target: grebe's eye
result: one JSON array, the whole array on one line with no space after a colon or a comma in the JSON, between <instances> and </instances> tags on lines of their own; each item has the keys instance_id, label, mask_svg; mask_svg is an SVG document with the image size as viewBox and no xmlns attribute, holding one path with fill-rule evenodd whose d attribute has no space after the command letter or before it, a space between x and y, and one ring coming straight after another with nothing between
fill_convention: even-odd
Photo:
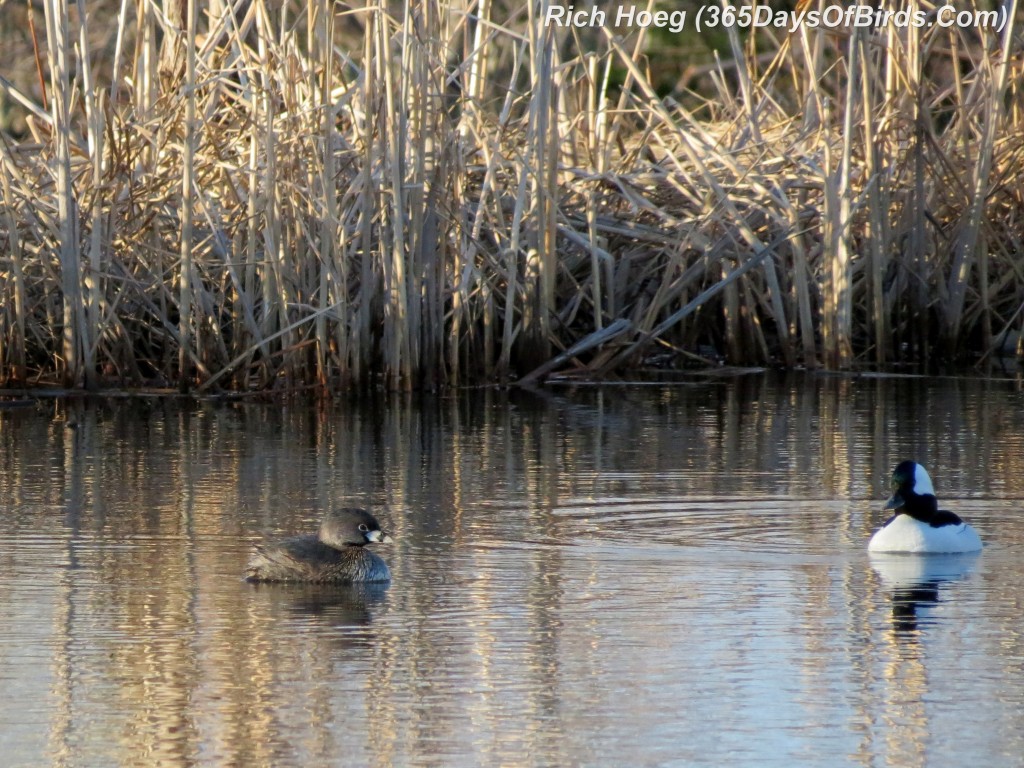
<instances>
[{"instance_id":1,"label":"grebe's eye","mask_svg":"<svg viewBox=\"0 0 1024 768\"><path fill-rule=\"evenodd\" d=\"M359 524L358 529L362 532L366 532L369 530L367 525L365 524Z\"/></svg>"}]
</instances>

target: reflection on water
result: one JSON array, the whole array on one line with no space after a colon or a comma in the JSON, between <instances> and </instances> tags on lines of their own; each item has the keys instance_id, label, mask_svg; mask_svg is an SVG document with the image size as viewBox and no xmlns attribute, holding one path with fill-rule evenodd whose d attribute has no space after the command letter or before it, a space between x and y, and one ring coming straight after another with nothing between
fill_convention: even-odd
<instances>
[{"instance_id":1,"label":"reflection on water","mask_svg":"<svg viewBox=\"0 0 1024 768\"><path fill-rule=\"evenodd\" d=\"M0 743L7 765L521 765L876 765L1015 764L1024 750L1022 601L1024 593L1024 397L1013 382L819 377L746 377L653 387L594 387L506 393L490 391L433 399L387 398L322 406L122 400L50 402L33 409L0 410L0 682ZM393 583L368 587L246 584L241 578L252 543L314 529L325 506L362 505L375 510L396 541L376 548L393 570ZM868 558L865 542L888 515L881 508L892 466L910 456L931 469L941 501L977 527L988 545L981 555L956 558Z\"/></svg>"},{"instance_id":2,"label":"reflection on water","mask_svg":"<svg viewBox=\"0 0 1024 768\"><path fill-rule=\"evenodd\" d=\"M893 626L894 633L901 639L917 640L919 623L933 623L934 619L928 618L927 609L939 603L941 585L962 579L975 568L980 552L956 554L938 554L923 556L889 553L870 553L871 564L891 593Z\"/></svg>"}]
</instances>

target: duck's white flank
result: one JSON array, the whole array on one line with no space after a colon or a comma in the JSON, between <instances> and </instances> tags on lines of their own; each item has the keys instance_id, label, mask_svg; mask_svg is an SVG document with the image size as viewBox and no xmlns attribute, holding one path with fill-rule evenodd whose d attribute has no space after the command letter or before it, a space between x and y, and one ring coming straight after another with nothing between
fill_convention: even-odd
<instances>
[{"instance_id":1,"label":"duck's white flank","mask_svg":"<svg viewBox=\"0 0 1024 768\"><path fill-rule=\"evenodd\" d=\"M868 547L869 552L938 553L962 553L982 550L982 542L976 531L969 525L965 523L935 527L904 514L899 514L871 537ZM917 489L921 487L921 478L916 478ZM918 464L918 472L923 471Z\"/></svg>"}]
</instances>

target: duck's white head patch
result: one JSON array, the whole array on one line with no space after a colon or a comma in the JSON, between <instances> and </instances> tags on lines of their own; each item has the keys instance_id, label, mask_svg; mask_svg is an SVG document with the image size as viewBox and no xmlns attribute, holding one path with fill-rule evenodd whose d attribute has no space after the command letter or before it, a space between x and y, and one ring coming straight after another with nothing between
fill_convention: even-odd
<instances>
[{"instance_id":1,"label":"duck's white head patch","mask_svg":"<svg viewBox=\"0 0 1024 768\"><path fill-rule=\"evenodd\" d=\"M934 496L935 494L931 479L928 473L922 465L916 463L915 467L914 484L914 492L920 495L930 494Z\"/></svg>"}]
</instances>

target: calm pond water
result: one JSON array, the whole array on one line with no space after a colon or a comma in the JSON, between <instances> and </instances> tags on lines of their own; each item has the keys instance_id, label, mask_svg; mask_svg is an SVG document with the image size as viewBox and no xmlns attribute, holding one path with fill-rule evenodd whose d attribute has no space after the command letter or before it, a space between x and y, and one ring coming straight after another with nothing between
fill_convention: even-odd
<instances>
[{"instance_id":1,"label":"calm pond water","mask_svg":"<svg viewBox=\"0 0 1024 768\"><path fill-rule=\"evenodd\" d=\"M659 386L552 388L538 393L485 391L431 399L391 399L326 407L247 403L183 403L154 399L53 402L0 412L0 748L5 766L622 766L937 766L1024 765L1024 392L1011 380L841 378L752 376ZM253 542L314 529L324 508L355 503L375 509L395 540L376 548L394 572L387 589L251 585L240 579ZM881 521L891 468L910 456L929 467L941 500L974 523L988 546L979 556L869 559L866 540Z\"/></svg>"}]
</instances>

